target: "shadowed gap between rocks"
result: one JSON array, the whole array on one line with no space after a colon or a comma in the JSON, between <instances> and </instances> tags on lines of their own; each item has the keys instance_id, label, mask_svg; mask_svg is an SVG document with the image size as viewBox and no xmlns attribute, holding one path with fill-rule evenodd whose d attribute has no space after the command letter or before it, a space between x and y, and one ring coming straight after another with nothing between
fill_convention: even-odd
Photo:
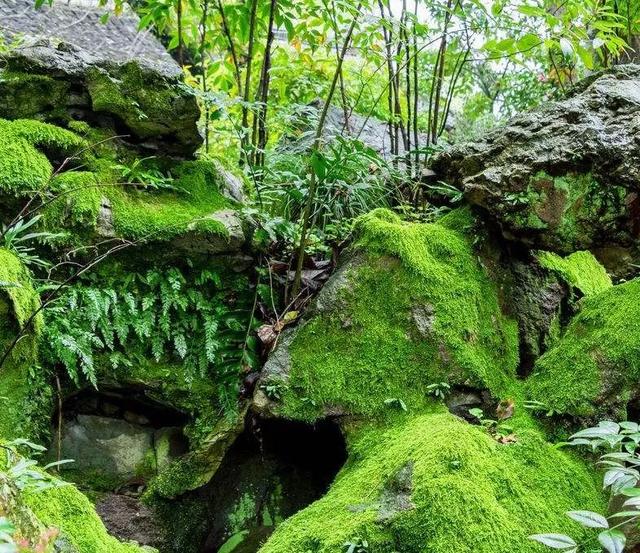
<instances>
[{"instance_id":1,"label":"shadowed gap between rocks","mask_svg":"<svg viewBox=\"0 0 640 553\"><path fill-rule=\"evenodd\" d=\"M227 453L217 473L208 484L196 492L197 498L206 505L207 518L204 527L202 546L198 549L202 553L252 553L257 551L278 524L324 495L347 458L346 445L339 427L335 422L327 420L311 425L290 421L258 418L249 414L244 430Z\"/></svg>"}]
</instances>

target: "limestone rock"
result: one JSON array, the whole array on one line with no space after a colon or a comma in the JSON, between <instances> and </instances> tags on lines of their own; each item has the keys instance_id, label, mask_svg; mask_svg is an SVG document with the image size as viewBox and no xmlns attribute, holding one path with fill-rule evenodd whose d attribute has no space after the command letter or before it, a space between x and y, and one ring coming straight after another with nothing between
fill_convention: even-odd
<instances>
[{"instance_id":1,"label":"limestone rock","mask_svg":"<svg viewBox=\"0 0 640 553\"><path fill-rule=\"evenodd\" d=\"M516 116L504 126L491 131L481 140L454 146L436 156L431 166L439 179L459 187L471 203L483 207L500 226L505 237L528 245L567 254L579 249L603 250L620 247L623 251L636 248L635 241L640 232L640 83L640 66L626 65L594 76L583 82L565 99Z\"/></svg>"},{"instance_id":2,"label":"limestone rock","mask_svg":"<svg viewBox=\"0 0 640 553\"><path fill-rule=\"evenodd\" d=\"M194 221L189 227L186 232L173 240L173 245L183 252L194 254L211 254L230 253L240 251L246 240L242 221L238 212L232 209L223 209L201 218L205 220L216 221L224 227L224 233L203 233L198 228L200 220Z\"/></svg>"}]
</instances>

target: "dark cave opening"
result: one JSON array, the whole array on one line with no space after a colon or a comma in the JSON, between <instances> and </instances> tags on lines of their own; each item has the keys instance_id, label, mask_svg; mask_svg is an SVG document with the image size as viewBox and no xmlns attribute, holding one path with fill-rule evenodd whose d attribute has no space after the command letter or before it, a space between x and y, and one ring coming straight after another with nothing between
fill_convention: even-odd
<instances>
[{"instance_id":1,"label":"dark cave opening","mask_svg":"<svg viewBox=\"0 0 640 553\"><path fill-rule=\"evenodd\" d=\"M345 441L337 422L325 420L312 425L286 420L260 419L250 415L247 420L245 429L227 452L219 469L211 481L197 493L205 505L208 516L203 533L200 553L252 553L257 551L278 524L324 495L347 458Z\"/></svg>"}]
</instances>

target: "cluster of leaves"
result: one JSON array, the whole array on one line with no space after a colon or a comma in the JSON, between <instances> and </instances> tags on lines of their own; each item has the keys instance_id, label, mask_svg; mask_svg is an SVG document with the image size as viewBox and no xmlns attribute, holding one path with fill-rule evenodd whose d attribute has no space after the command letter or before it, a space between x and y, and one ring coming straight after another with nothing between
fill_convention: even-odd
<instances>
[{"instance_id":1,"label":"cluster of leaves","mask_svg":"<svg viewBox=\"0 0 640 553\"><path fill-rule=\"evenodd\" d=\"M173 189L172 183L172 179L166 175L159 169L152 164L153 157L145 157L147 158L135 159L131 164L115 164L113 168L118 171L127 184L139 185L147 189Z\"/></svg>"},{"instance_id":2,"label":"cluster of leaves","mask_svg":"<svg viewBox=\"0 0 640 553\"><path fill-rule=\"evenodd\" d=\"M625 549L626 537L621 528L636 524L640 521L640 456L638 449L640 442L640 424L626 420L619 423L611 421L601 421L598 426L585 429L571 436L568 446L588 447L591 452L605 451L599 457L598 465L604 468L603 488L609 491L612 497L620 497L620 509L606 517L598 513L587 511L569 511L566 515L588 529L595 529L598 533L597 537L602 549L596 549L594 553L599 553L604 550L608 553L621 553ZM534 534L531 538L551 548L569 553L579 552L579 544L567 534Z\"/></svg>"},{"instance_id":3,"label":"cluster of leaves","mask_svg":"<svg viewBox=\"0 0 640 553\"><path fill-rule=\"evenodd\" d=\"M34 232L34 228L38 223L43 215L36 215L28 219L22 218L18 218L7 225L3 224L0 234L0 243L3 247L12 252L20 259L22 263L28 266L42 268L48 268L52 264L37 254L34 243L49 243L61 235L43 231Z\"/></svg>"},{"instance_id":4,"label":"cluster of leaves","mask_svg":"<svg viewBox=\"0 0 640 553\"><path fill-rule=\"evenodd\" d=\"M514 402L511 400L504 400L498 406L496 410L496 419L486 418L483 410L479 408L475 408L469 409L469 414L479 422L495 440L503 444L508 444L516 441L516 437L511 426L505 422L513 416L514 408Z\"/></svg>"},{"instance_id":5,"label":"cluster of leaves","mask_svg":"<svg viewBox=\"0 0 640 553\"><path fill-rule=\"evenodd\" d=\"M175 267L151 269L143 273L128 272L114 277L92 275L83 279L67 291L47 310L46 341L49 361L63 365L73 380L78 383L83 377L93 384L97 383L96 357L103 354L114 367L130 364L134 356L153 357L157 361L180 362L190 380L197 375L210 375L224 387L236 385L239 370L244 366L255 366L254 341L247 338L250 315L249 299L246 293L246 282L224 282L219 274L211 270L202 270L189 277Z\"/></svg>"}]
</instances>

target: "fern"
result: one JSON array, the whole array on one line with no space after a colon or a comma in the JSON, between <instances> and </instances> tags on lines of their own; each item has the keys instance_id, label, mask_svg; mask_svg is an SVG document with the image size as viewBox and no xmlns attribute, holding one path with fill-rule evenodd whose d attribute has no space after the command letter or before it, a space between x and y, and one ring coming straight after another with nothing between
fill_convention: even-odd
<instances>
[{"instance_id":1,"label":"fern","mask_svg":"<svg viewBox=\"0 0 640 553\"><path fill-rule=\"evenodd\" d=\"M218 385L221 404L228 404L237 393L239 372L243 364L255 364L256 355L246 356L245 341L251 302L246 293L246 281L225 283L221 275L210 270L204 270L187 278L176 266L165 270L153 269L141 274L129 273L123 278L112 277L100 280L94 276L83 280L67 291L55 307L47 312L46 343L49 362L64 366L73 381L79 384L84 380L96 386L98 381L97 362L101 355L115 368L130 365L132 359L138 356L179 363L183 366L188 381L197 376L211 376Z\"/></svg>"}]
</instances>

